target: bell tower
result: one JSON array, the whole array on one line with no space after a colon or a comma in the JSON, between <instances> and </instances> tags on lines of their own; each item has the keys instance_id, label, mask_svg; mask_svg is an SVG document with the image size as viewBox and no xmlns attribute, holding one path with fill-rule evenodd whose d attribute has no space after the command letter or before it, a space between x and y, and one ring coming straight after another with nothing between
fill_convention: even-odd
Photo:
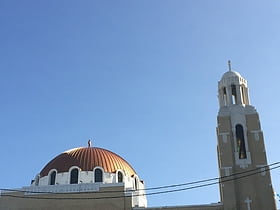
<instances>
[{"instance_id":1,"label":"bell tower","mask_svg":"<svg viewBox=\"0 0 280 210\"><path fill-rule=\"evenodd\" d=\"M258 114L256 110L250 103L247 82L239 73L231 70L231 66L229 61L229 71L224 74L218 84L219 111L217 119L217 138L218 144L217 148L219 165L220 179L220 188L221 200L225 210L276 210L275 200L271 183L270 171L268 170L266 154L263 135Z\"/></svg>"}]
</instances>

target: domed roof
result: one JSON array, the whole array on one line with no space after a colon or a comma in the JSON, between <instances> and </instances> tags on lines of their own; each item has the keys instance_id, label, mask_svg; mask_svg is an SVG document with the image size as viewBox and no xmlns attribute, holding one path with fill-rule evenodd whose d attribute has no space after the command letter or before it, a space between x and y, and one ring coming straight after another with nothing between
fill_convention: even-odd
<instances>
[{"instance_id":1,"label":"domed roof","mask_svg":"<svg viewBox=\"0 0 280 210\"><path fill-rule=\"evenodd\" d=\"M129 164L129 163L122 158L118 155L110 151L101 148L91 147L78 147L80 148L75 148L64 152L56 157L52 160L44 167L40 173L40 177L47 176L51 169L56 169L58 173L63 172L68 172L71 167L75 166L79 167L82 171L93 171L94 168L98 166L103 168L105 172L113 173L119 170L123 170L127 174L131 176L137 173L134 170Z\"/></svg>"},{"instance_id":2,"label":"domed roof","mask_svg":"<svg viewBox=\"0 0 280 210\"><path fill-rule=\"evenodd\" d=\"M232 71L227 71L227 72L223 74L222 79L222 80L225 79L232 77L241 77L241 76L238 72L234 71L230 70Z\"/></svg>"}]
</instances>

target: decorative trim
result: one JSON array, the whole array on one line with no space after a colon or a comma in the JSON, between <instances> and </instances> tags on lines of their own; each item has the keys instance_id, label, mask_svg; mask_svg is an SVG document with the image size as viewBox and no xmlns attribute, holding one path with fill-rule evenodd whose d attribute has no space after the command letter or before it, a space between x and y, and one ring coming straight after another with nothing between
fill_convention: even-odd
<instances>
[{"instance_id":1,"label":"decorative trim","mask_svg":"<svg viewBox=\"0 0 280 210\"><path fill-rule=\"evenodd\" d=\"M251 130L253 131L249 131L253 134L254 134L254 139L257 141L261 140L260 139L260 135L259 134L263 131L259 130Z\"/></svg>"},{"instance_id":2,"label":"decorative trim","mask_svg":"<svg viewBox=\"0 0 280 210\"><path fill-rule=\"evenodd\" d=\"M265 176L266 174L266 169L267 165L256 165L256 167L260 169L261 173L260 174L261 176Z\"/></svg>"},{"instance_id":3,"label":"decorative trim","mask_svg":"<svg viewBox=\"0 0 280 210\"><path fill-rule=\"evenodd\" d=\"M228 141L228 135L231 133L227 132L224 132L217 134L223 137L222 138L223 143L227 143Z\"/></svg>"},{"instance_id":4,"label":"decorative trim","mask_svg":"<svg viewBox=\"0 0 280 210\"><path fill-rule=\"evenodd\" d=\"M45 194L52 193L64 193L83 192L88 192L99 191L99 185L94 183L88 183L84 184L84 183L82 184L74 184L58 185L54 185L36 186L26 187L22 188L26 191L25 194L26 195L34 194L38 194L47 193Z\"/></svg>"},{"instance_id":5,"label":"decorative trim","mask_svg":"<svg viewBox=\"0 0 280 210\"><path fill-rule=\"evenodd\" d=\"M252 163L251 158L250 152L247 151L246 153L247 155L247 159L239 159L239 153L237 152L235 152L235 155L236 165L239 165L241 169L242 168L248 168L248 165Z\"/></svg>"},{"instance_id":6,"label":"decorative trim","mask_svg":"<svg viewBox=\"0 0 280 210\"><path fill-rule=\"evenodd\" d=\"M232 167L221 167L221 170L225 170L224 171L225 176L230 176L231 172L230 174L230 170L232 170Z\"/></svg>"}]
</instances>

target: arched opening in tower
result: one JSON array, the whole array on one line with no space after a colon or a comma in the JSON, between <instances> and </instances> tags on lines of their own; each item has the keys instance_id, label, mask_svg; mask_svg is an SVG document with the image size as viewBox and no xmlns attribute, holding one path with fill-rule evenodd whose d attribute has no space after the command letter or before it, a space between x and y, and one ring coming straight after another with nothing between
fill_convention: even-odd
<instances>
[{"instance_id":1,"label":"arched opening in tower","mask_svg":"<svg viewBox=\"0 0 280 210\"><path fill-rule=\"evenodd\" d=\"M237 100L236 87L235 85L231 85L232 95L232 102L233 104L237 104Z\"/></svg>"},{"instance_id":2,"label":"arched opening in tower","mask_svg":"<svg viewBox=\"0 0 280 210\"><path fill-rule=\"evenodd\" d=\"M223 105L226 106L227 104L227 98L226 87L223 87Z\"/></svg>"},{"instance_id":3,"label":"arched opening in tower","mask_svg":"<svg viewBox=\"0 0 280 210\"><path fill-rule=\"evenodd\" d=\"M245 159L247 158L246 149L245 141L244 137L244 133L243 126L239 124L237 125L236 126L236 138L237 146L237 150L239 154L239 159Z\"/></svg>"}]
</instances>

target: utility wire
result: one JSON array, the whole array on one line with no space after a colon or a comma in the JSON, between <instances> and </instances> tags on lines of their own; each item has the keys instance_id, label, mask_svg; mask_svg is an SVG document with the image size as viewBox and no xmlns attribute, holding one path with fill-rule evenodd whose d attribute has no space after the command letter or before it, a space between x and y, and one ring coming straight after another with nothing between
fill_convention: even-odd
<instances>
[{"instance_id":1,"label":"utility wire","mask_svg":"<svg viewBox=\"0 0 280 210\"><path fill-rule=\"evenodd\" d=\"M280 164L280 162L276 162L274 163L260 167L249 170L244 171L242 172L231 174L227 176L224 176L212 178L200 180L191 182L178 184L170 185L163 186L150 188L144 189L145 190L154 190L158 189L171 188L175 187L191 185L200 183L212 181L221 179L226 178L233 177L235 176L244 174L255 171L258 171L262 169L266 169L266 168L271 166Z\"/></svg>"},{"instance_id":2,"label":"utility wire","mask_svg":"<svg viewBox=\"0 0 280 210\"><path fill-rule=\"evenodd\" d=\"M204 184L199 185L190 187L177 189L165 191L150 193L145 194L148 195L153 195L165 193L168 193L181 191L193 189L200 188L204 187L209 186L220 183L224 183L232 181L238 180L242 178L248 177L261 173L265 171L270 171L275 169L280 168L280 166L275 166L270 169L266 169L266 170L260 172L256 172L249 174L241 176L238 177L225 180L218 181L210 183Z\"/></svg>"},{"instance_id":3,"label":"utility wire","mask_svg":"<svg viewBox=\"0 0 280 210\"><path fill-rule=\"evenodd\" d=\"M241 179L243 178L252 176L266 171L270 171L275 169L280 168L280 166L275 166L271 168L265 168L264 170L260 171L259 171L245 175L234 177L230 179L223 180L223 179L224 178L219 178L218 177L219 181L215 181L210 183L193 186L189 187L163 191L147 193L143 193L132 195L135 196L148 196L153 195L170 193L188 190L200 188L209 186L214 185L220 183L224 183ZM39 199L58 200L81 200L90 199L94 200L101 199L108 199L121 198L130 197L131 195L114 196L106 197L85 197L81 198L65 197L47 197L27 196L22 196L6 194L2 194L1 196L11 197L18 198L35 199ZM226 175L225 179L231 176L227 176ZM274 165L276 164L275 162Z\"/></svg>"},{"instance_id":4,"label":"utility wire","mask_svg":"<svg viewBox=\"0 0 280 210\"><path fill-rule=\"evenodd\" d=\"M225 176L218 177L206 179L190 182L177 184L160 186L158 187L154 187L142 189L135 189L123 191L124 190L118 191L108 191L98 192L94 191L89 193L115 193L132 192L143 191L143 190L147 191L154 190L169 188L173 188L178 187L192 185L207 182L213 181L226 178L233 177L239 175L245 174L256 171L259 171L268 167L280 164L280 162L276 162L271 164L245 171L237 173L232 174ZM41 194L39 193L46 194L61 194L58 192L38 191L23 190L13 189L0 189L0 190L4 191L17 192L32 193ZM77 194L81 192L74 193L76 192L70 193L72 194ZM60 193L63 194L65 193Z\"/></svg>"}]
</instances>

